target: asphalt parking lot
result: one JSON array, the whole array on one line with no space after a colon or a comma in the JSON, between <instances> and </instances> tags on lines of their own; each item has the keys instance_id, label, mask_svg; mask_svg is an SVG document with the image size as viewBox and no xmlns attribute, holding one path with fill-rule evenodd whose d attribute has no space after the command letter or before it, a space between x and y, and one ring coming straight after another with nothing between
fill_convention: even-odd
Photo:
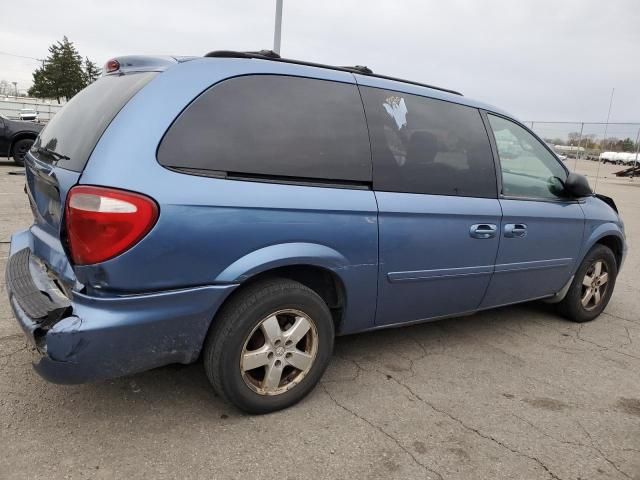
<instances>
[{"instance_id":1,"label":"asphalt parking lot","mask_svg":"<svg viewBox=\"0 0 640 480\"><path fill-rule=\"evenodd\" d=\"M0 283L0 478L225 478L482 479L640 479L640 182L614 179L610 173L620 168L603 165L597 191L614 197L626 222L630 252L607 311L593 323L579 325L562 320L548 305L533 303L423 325L338 338L332 363L320 384L304 402L288 410L260 417L243 415L213 395L200 364L166 367L134 376L96 384L69 386L47 384L31 370L33 356L10 312L4 283ZM31 214L23 190L24 176L8 175L18 168L0 159L0 268L4 271L11 232L31 224ZM596 162L579 163L578 170L589 175L593 187Z\"/></svg>"}]
</instances>

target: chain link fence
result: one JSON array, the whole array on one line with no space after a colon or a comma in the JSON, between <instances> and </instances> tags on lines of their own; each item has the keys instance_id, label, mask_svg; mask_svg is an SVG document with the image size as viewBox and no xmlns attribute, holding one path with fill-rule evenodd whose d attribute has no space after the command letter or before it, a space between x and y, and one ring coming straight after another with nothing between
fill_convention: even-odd
<instances>
[{"instance_id":1,"label":"chain link fence","mask_svg":"<svg viewBox=\"0 0 640 480\"><path fill-rule=\"evenodd\" d=\"M628 179L632 182L640 176L640 123L568 122L544 121L529 121L524 122L545 141L567 165L572 170L590 177L596 187L601 177L609 178Z\"/></svg>"},{"instance_id":2,"label":"chain link fence","mask_svg":"<svg viewBox=\"0 0 640 480\"><path fill-rule=\"evenodd\" d=\"M614 123L578 122L527 121L526 124L548 143L560 157L567 161L576 160L590 160L613 164L630 166L637 165L640 149L640 123Z\"/></svg>"}]
</instances>

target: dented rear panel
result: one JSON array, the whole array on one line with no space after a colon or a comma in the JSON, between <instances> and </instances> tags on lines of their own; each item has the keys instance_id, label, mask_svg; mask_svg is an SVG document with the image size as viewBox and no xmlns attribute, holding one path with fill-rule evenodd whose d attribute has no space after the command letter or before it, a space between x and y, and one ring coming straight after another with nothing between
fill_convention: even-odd
<instances>
[{"instance_id":1,"label":"dented rear panel","mask_svg":"<svg viewBox=\"0 0 640 480\"><path fill-rule=\"evenodd\" d=\"M40 134L29 153L25 156L27 192L34 216L34 222L30 230L32 235L31 245L34 255L42 260L60 279L68 290L74 287L76 278L68 259L65 247L64 208L68 192L78 181L99 139L124 105L139 91L156 76L158 72L145 72L102 77L79 93L54 117Z\"/></svg>"}]
</instances>

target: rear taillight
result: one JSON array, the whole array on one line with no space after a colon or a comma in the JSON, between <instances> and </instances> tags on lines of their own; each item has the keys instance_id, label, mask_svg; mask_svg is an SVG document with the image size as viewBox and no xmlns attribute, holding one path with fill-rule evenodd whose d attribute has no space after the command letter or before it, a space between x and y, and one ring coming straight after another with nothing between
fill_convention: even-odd
<instances>
[{"instance_id":1,"label":"rear taillight","mask_svg":"<svg viewBox=\"0 0 640 480\"><path fill-rule=\"evenodd\" d=\"M68 195L66 205L66 231L69 249L74 263L80 265L99 263L121 254L135 245L151 230L158 218L158 206L151 198L136 193L108 188L88 186L76 186L71 189Z\"/></svg>"}]
</instances>

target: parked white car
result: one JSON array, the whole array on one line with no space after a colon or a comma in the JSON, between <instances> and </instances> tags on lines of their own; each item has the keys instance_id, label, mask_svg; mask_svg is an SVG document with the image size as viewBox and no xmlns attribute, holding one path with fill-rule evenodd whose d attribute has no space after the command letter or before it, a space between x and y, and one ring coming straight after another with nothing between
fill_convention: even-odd
<instances>
[{"instance_id":1,"label":"parked white car","mask_svg":"<svg viewBox=\"0 0 640 480\"><path fill-rule=\"evenodd\" d=\"M19 115L19 120L28 121L33 121L38 122L39 120L39 116L36 110L32 109L25 108L20 110Z\"/></svg>"}]
</instances>

